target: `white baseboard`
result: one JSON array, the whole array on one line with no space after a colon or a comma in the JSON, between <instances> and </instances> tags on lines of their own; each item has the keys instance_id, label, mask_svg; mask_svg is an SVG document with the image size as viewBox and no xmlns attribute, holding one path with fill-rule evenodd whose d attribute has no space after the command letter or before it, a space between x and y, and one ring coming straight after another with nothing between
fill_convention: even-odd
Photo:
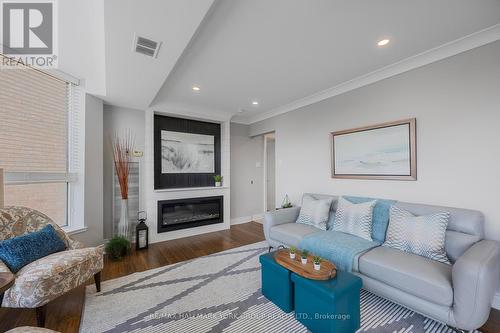
<instances>
[{"instance_id":1,"label":"white baseboard","mask_svg":"<svg viewBox=\"0 0 500 333\"><path fill-rule=\"evenodd\" d=\"M263 224L264 220L264 213L260 213L262 214L253 215L252 218L253 221L256 222Z\"/></svg>"},{"instance_id":2,"label":"white baseboard","mask_svg":"<svg viewBox=\"0 0 500 333\"><path fill-rule=\"evenodd\" d=\"M234 218L231 219L231 225L233 225L251 222L254 221L254 222L263 223L263 218L264 214L262 213L263 214L259 214L248 216L246 216Z\"/></svg>"},{"instance_id":3,"label":"white baseboard","mask_svg":"<svg viewBox=\"0 0 500 333\"><path fill-rule=\"evenodd\" d=\"M251 220L252 216L243 216L245 217L232 218L231 221L231 225L246 223L253 221Z\"/></svg>"},{"instance_id":4,"label":"white baseboard","mask_svg":"<svg viewBox=\"0 0 500 333\"><path fill-rule=\"evenodd\" d=\"M492 307L498 310L500 310L500 292L497 292L494 297L492 305Z\"/></svg>"}]
</instances>

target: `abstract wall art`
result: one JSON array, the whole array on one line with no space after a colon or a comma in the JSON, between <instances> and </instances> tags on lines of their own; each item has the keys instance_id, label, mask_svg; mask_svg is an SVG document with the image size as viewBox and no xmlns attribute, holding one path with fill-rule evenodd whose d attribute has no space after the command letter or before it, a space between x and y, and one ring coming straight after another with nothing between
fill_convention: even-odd
<instances>
[{"instance_id":1,"label":"abstract wall art","mask_svg":"<svg viewBox=\"0 0 500 333\"><path fill-rule=\"evenodd\" d=\"M215 173L214 136L201 134L185 133L161 130L162 173Z\"/></svg>"}]
</instances>

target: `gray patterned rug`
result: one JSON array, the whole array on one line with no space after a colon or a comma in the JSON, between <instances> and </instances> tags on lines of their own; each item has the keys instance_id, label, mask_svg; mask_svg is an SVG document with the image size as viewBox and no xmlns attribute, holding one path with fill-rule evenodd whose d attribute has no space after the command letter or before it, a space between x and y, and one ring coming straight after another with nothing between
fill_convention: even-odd
<instances>
[{"instance_id":1,"label":"gray patterned rug","mask_svg":"<svg viewBox=\"0 0 500 333\"><path fill-rule=\"evenodd\" d=\"M286 314L261 294L259 255L267 252L267 243L262 242L155 269L150 270L103 282L101 293L96 294L94 285L87 287L84 313L81 324L81 332L95 333L102 332L187 332L191 333L206 332L307 332L307 329L294 319L294 313ZM407 333L411 332L440 333L452 333L446 326L363 290L361 300L361 315L362 327L359 332Z\"/></svg>"}]
</instances>

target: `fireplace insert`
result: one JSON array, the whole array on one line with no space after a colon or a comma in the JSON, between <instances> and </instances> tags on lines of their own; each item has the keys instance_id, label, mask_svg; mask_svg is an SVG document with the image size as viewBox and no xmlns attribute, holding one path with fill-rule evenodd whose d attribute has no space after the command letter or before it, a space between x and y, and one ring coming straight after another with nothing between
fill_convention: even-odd
<instances>
[{"instance_id":1,"label":"fireplace insert","mask_svg":"<svg viewBox=\"0 0 500 333\"><path fill-rule=\"evenodd\" d=\"M213 197L207 197L182 199L158 201L158 233L213 224L219 223L223 223L223 196L215 196Z\"/></svg>"}]
</instances>

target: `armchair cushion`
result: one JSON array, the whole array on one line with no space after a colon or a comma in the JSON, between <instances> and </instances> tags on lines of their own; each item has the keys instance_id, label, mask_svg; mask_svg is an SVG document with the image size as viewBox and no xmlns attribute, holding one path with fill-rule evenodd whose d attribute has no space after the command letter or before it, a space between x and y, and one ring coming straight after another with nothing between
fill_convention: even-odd
<instances>
[{"instance_id":1,"label":"armchair cushion","mask_svg":"<svg viewBox=\"0 0 500 333\"><path fill-rule=\"evenodd\" d=\"M21 268L30 263L53 253L62 251L66 249L66 245L57 234L53 226L49 224L40 230L35 232L12 238L0 242L0 258L9 268L13 273L17 273Z\"/></svg>"},{"instance_id":2,"label":"armchair cushion","mask_svg":"<svg viewBox=\"0 0 500 333\"><path fill-rule=\"evenodd\" d=\"M23 267L16 275L16 279L14 284L4 295L2 306L6 307L25 308L35 308L46 304L52 300L84 283L95 274L102 270L103 266L103 246L95 248L88 248L64 251L52 254L29 264Z\"/></svg>"}]
</instances>

